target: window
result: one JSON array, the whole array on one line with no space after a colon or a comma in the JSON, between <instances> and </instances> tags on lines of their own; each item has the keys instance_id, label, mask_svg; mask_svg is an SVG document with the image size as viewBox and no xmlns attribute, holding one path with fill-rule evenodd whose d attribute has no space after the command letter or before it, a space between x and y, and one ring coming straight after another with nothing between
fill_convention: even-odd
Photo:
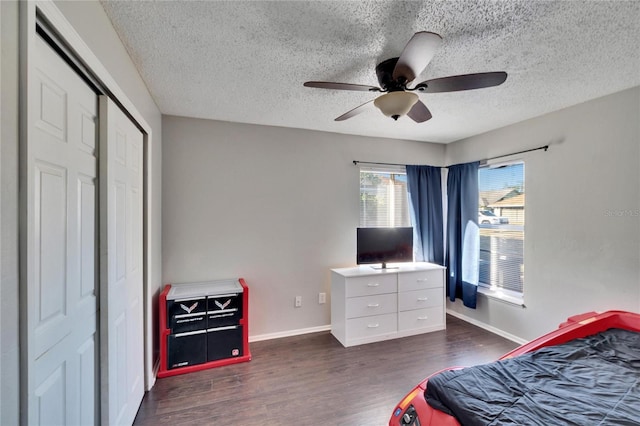
<instances>
[{"instance_id":1,"label":"window","mask_svg":"<svg viewBox=\"0 0 640 426\"><path fill-rule=\"evenodd\" d=\"M411 226L407 194L407 179L404 167L366 168L361 166L360 173L360 227L406 227Z\"/></svg>"},{"instance_id":2,"label":"window","mask_svg":"<svg viewBox=\"0 0 640 426\"><path fill-rule=\"evenodd\" d=\"M478 221L480 228L480 285L490 289L500 291L507 295L522 296L524 281L525 193L524 180L524 164L520 162L479 168L479 206Z\"/></svg>"}]
</instances>

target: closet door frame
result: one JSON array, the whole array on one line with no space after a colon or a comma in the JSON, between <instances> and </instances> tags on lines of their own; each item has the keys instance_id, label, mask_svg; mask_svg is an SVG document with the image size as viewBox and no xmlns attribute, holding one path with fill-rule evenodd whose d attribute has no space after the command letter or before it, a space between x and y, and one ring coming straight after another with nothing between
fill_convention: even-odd
<instances>
[{"instance_id":1,"label":"closet door frame","mask_svg":"<svg viewBox=\"0 0 640 426\"><path fill-rule=\"evenodd\" d=\"M29 132L28 97L29 83L33 77L30 65L35 55L36 27L38 22L44 22L55 35L58 42L63 43L62 50L73 55L72 60L77 62L94 79L100 83L102 91L115 101L136 125L144 135L143 164L143 296L144 334L144 389L149 390L155 382L157 367L157 363L154 359L153 338L152 304L153 294L149 277L149 267L151 259L150 240L150 223L149 208L151 197L149 189L150 175L150 151L149 147L153 140L153 135L150 126L109 72L71 25L52 0L30 0L20 2L19 9L20 92L20 128L19 137L21 142L29 141ZM20 390L21 423L28 424L28 396L34 390L29 388L29 375L34 374L29 365L29 336L27 332L28 304L26 288L27 256L25 238L21 237L19 253L20 263L20 279L19 326L21 354ZM27 208L26 176L25 143L20 143L19 164L19 215L24 218ZM21 219L19 225L20 234L24 236L27 231L27 222Z\"/></svg>"}]
</instances>

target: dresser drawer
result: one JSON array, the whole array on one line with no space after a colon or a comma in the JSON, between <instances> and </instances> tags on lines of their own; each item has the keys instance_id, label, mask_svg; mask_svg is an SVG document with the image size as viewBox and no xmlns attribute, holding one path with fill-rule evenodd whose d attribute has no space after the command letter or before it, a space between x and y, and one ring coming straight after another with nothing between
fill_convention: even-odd
<instances>
[{"instance_id":1,"label":"dresser drawer","mask_svg":"<svg viewBox=\"0 0 640 426\"><path fill-rule=\"evenodd\" d=\"M442 288L429 288L431 289L426 289L403 292L398 294L398 307L399 311L427 308L444 305L444 297Z\"/></svg>"},{"instance_id":2,"label":"dresser drawer","mask_svg":"<svg viewBox=\"0 0 640 426\"><path fill-rule=\"evenodd\" d=\"M381 275L376 275L356 277L350 277L345 280L345 289L346 297L364 296L377 294L390 293L397 293L397 274L379 274Z\"/></svg>"},{"instance_id":3,"label":"dresser drawer","mask_svg":"<svg viewBox=\"0 0 640 426\"><path fill-rule=\"evenodd\" d=\"M428 288L443 287L443 270L439 269L432 270L421 271L402 273L398 274L398 291L402 292Z\"/></svg>"},{"instance_id":4,"label":"dresser drawer","mask_svg":"<svg viewBox=\"0 0 640 426\"><path fill-rule=\"evenodd\" d=\"M348 298L346 301L346 318L354 318L367 316L393 313L397 312L397 294L393 293L394 294L386 294Z\"/></svg>"},{"instance_id":5,"label":"dresser drawer","mask_svg":"<svg viewBox=\"0 0 640 426\"><path fill-rule=\"evenodd\" d=\"M397 330L397 314L393 313L394 314L388 314L357 318L347 319L346 330L347 339L356 339L384 334L391 333L395 333Z\"/></svg>"},{"instance_id":6,"label":"dresser drawer","mask_svg":"<svg viewBox=\"0 0 640 426\"><path fill-rule=\"evenodd\" d=\"M398 327L399 331L441 326L444 328L444 316L443 314L444 306L439 306L430 308L407 311L400 312L398 318Z\"/></svg>"}]
</instances>

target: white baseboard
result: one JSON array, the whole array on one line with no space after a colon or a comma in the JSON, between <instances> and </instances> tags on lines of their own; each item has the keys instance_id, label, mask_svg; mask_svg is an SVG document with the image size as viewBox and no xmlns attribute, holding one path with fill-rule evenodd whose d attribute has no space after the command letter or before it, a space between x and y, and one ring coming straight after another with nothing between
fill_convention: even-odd
<instances>
[{"instance_id":1,"label":"white baseboard","mask_svg":"<svg viewBox=\"0 0 640 426\"><path fill-rule=\"evenodd\" d=\"M331 324L327 325L321 326L301 329L289 330L280 332L249 336L249 342L254 342L275 339L300 335L319 332L330 331L331 329Z\"/></svg>"},{"instance_id":2,"label":"white baseboard","mask_svg":"<svg viewBox=\"0 0 640 426\"><path fill-rule=\"evenodd\" d=\"M521 345L528 342L528 340L523 339L492 326L459 313L448 309L445 311L450 315L455 317L491 332Z\"/></svg>"}]
</instances>

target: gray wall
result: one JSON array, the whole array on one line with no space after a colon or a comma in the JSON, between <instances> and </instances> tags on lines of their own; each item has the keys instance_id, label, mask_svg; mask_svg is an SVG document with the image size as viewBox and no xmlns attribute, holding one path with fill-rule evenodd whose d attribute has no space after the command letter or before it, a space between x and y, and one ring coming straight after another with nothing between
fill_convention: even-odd
<instances>
[{"instance_id":1,"label":"gray wall","mask_svg":"<svg viewBox=\"0 0 640 426\"><path fill-rule=\"evenodd\" d=\"M18 201L18 87L18 3L13 1L0 1L0 29L1 33L0 86L2 95L0 102L0 182L1 189L0 208L0 234L1 238L0 267L1 278L0 289L0 425L18 425L19 414L18 313ZM99 3L95 1L83 2L56 2L57 6L129 98L151 127L153 138L150 148L149 219L151 234L149 249L149 272L152 296L162 286L161 267L161 170L162 153L160 113ZM150 352L148 359L153 358Z\"/></svg>"},{"instance_id":2,"label":"gray wall","mask_svg":"<svg viewBox=\"0 0 640 426\"><path fill-rule=\"evenodd\" d=\"M17 223L18 171L17 165L18 135L18 28L18 3L13 1L1 1L0 6L0 124L0 279L0 424L14 425L18 423L19 408L18 375L19 368L18 329L18 233Z\"/></svg>"},{"instance_id":3,"label":"gray wall","mask_svg":"<svg viewBox=\"0 0 640 426\"><path fill-rule=\"evenodd\" d=\"M614 309L640 311L640 87L631 89L451 144L447 145L446 160L448 164L470 161L508 153L552 143L548 152L538 151L520 157L525 159L526 212L524 309L480 296L477 310L465 309L459 301L447 305L448 309L486 325L524 339L531 339L554 328L567 317L581 312Z\"/></svg>"},{"instance_id":4,"label":"gray wall","mask_svg":"<svg viewBox=\"0 0 640 426\"><path fill-rule=\"evenodd\" d=\"M355 264L355 230L359 221L359 170L352 160L442 165L445 145L396 140L368 138L294 129L238 124L187 118L163 116L163 277L169 283L244 277L250 288L250 335L255 338L324 326L330 324L330 299L323 305L318 305L318 292L330 292L330 268L349 266ZM303 307L294 309L294 298L297 294L303 297Z\"/></svg>"}]
</instances>

